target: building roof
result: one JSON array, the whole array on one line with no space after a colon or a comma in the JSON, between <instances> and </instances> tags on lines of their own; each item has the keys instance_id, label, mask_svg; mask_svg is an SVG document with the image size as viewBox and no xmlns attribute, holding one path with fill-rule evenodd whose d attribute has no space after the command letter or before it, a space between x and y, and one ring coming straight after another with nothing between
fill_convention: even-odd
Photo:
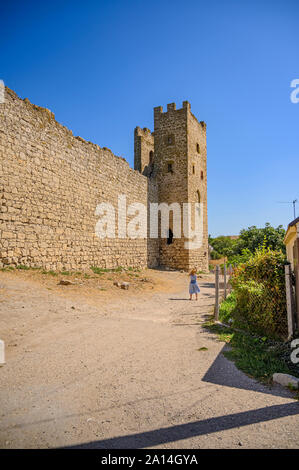
<instances>
[{"instance_id":1,"label":"building roof","mask_svg":"<svg viewBox=\"0 0 299 470\"><path fill-rule=\"evenodd\" d=\"M291 222L288 225L284 239L284 244L287 245L295 236L296 238L297 229L296 227L299 222L299 217L298 217Z\"/></svg>"},{"instance_id":2,"label":"building roof","mask_svg":"<svg viewBox=\"0 0 299 470\"><path fill-rule=\"evenodd\" d=\"M297 217L297 218L293 220L293 221L288 224L288 228L289 227L296 225L299 221L299 217Z\"/></svg>"}]
</instances>

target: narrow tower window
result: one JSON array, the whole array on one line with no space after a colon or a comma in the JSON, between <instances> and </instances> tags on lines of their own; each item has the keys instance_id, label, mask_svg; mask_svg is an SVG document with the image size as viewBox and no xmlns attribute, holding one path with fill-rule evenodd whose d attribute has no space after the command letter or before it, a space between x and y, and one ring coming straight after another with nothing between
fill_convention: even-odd
<instances>
[{"instance_id":1,"label":"narrow tower window","mask_svg":"<svg viewBox=\"0 0 299 470\"><path fill-rule=\"evenodd\" d=\"M153 163L154 155L153 151L150 151L149 154L149 163L152 164Z\"/></svg>"},{"instance_id":2,"label":"narrow tower window","mask_svg":"<svg viewBox=\"0 0 299 470\"><path fill-rule=\"evenodd\" d=\"M192 168L192 173L195 174L195 165L193 165Z\"/></svg>"},{"instance_id":3,"label":"narrow tower window","mask_svg":"<svg viewBox=\"0 0 299 470\"><path fill-rule=\"evenodd\" d=\"M171 229L169 229L168 232L167 243L168 245L173 243L173 233Z\"/></svg>"},{"instance_id":4,"label":"narrow tower window","mask_svg":"<svg viewBox=\"0 0 299 470\"><path fill-rule=\"evenodd\" d=\"M201 172L201 178L203 181L204 178L204 174L202 170Z\"/></svg>"},{"instance_id":5,"label":"narrow tower window","mask_svg":"<svg viewBox=\"0 0 299 470\"><path fill-rule=\"evenodd\" d=\"M200 153L200 147L198 143L196 145L197 153Z\"/></svg>"},{"instance_id":6,"label":"narrow tower window","mask_svg":"<svg viewBox=\"0 0 299 470\"><path fill-rule=\"evenodd\" d=\"M169 145L173 145L174 143L174 135L168 135L166 139L166 143Z\"/></svg>"},{"instance_id":7,"label":"narrow tower window","mask_svg":"<svg viewBox=\"0 0 299 470\"><path fill-rule=\"evenodd\" d=\"M200 203L201 201L200 193L201 192L197 191L197 197L198 201L196 202Z\"/></svg>"},{"instance_id":8,"label":"narrow tower window","mask_svg":"<svg viewBox=\"0 0 299 470\"><path fill-rule=\"evenodd\" d=\"M173 165L170 161L167 166L167 172L169 173L173 173Z\"/></svg>"}]
</instances>

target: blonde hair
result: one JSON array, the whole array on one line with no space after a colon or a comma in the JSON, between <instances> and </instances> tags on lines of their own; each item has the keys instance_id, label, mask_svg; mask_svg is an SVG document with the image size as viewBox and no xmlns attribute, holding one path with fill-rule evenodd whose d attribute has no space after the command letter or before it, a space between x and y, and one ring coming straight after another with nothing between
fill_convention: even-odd
<instances>
[{"instance_id":1,"label":"blonde hair","mask_svg":"<svg viewBox=\"0 0 299 470\"><path fill-rule=\"evenodd\" d=\"M190 271L189 275L195 275L197 271L196 268L194 268Z\"/></svg>"}]
</instances>

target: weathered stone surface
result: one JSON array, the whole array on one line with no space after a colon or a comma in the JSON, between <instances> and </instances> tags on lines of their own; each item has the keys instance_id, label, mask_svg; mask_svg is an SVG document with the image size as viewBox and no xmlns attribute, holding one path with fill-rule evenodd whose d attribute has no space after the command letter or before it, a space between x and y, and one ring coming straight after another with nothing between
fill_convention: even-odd
<instances>
[{"instance_id":1,"label":"weathered stone surface","mask_svg":"<svg viewBox=\"0 0 299 470\"><path fill-rule=\"evenodd\" d=\"M70 131L55 120L54 115L45 110L20 99L11 90L5 88L5 103L0 105L0 266L21 264L33 267L42 267L48 270L78 270L83 271L93 266L112 268L118 266L142 268L152 264L157 264L158 256L158 247L150 246L145 238L141 239L117 238L113 238L100 239L95 234L95 227L99 217L95 215L95 208L102 202L110 202L115 209L117 220L118 194L126 194L128 205L135 202L142 202L146 207L149 197L155 198L155 184L149 186L147 178L131 168L124 159L116 156L108 149L104 149L83 139L74 137ZM127 216L127 223L133 217Z\"/></svg>"},{"instance_id":2,"label":"weathered stone surface","mask_svg":"<svg viewBox=\"0 0 299 470\"><path fill-rule=\"evenodd\" d=\"M3 340L0 340L0 366L4 365L5 363L5 344Z\"/></svg>"},{"instance_id":3,"label":"weathered stone surface","mask_svg":"<svg viewBox=\"0 0 299 470\"><path fill-rule=\"evenodd\" d=\"M274 373L273 376L273 381L287 387L287 386L291 385L293 387L298 389L299 387L299 379L291 375L280 373Z\"/></svg>"},{"instance_id":4,"label":"weathered stone surface","mask_svg":"<svg viewBox=\"0 0 299 470\"><path fill-rule=\"evenodd\" d=\"M64 279L60 280L59 285L64 285L66 286L71 285L75 285L75 283L69 280L62 280Z\"/></svg>"},{"instance_id":5,"label":"weathered stone surface","mask_svg":"<svg viewBox=\"0 0 299 470\"><path fill-rule=\"evenodd\" d=\"M169 268L184 269L196 268L208 272L208 236L207 213L207 175L206 126L203 121L199 122L192 113L190 103L185 101L182 108L176 109L175 103L167 104L167 111L163 112L162 106L154 108L154 133L139 127L135 128L135 169L148 176L149 183L156 181L158 193L157 203L178 203L183 214L183 204L189 202L194 203L203 202L203 231L202 244L199 248L188 250L185 245L186 237L173 238L172 243L168 243L166 238L159 238L159 264ZM170 229L174 222L170 219ZM194 214L190 220L194 221Z\"/></svg>"},{"instance_id":6,"label":"weathered stone surface","mask_svg":"<svg viewBox=\"0 0 299 470\"><path fill-rule=\"evenodd\" d=\"M129 290L127 289L129 289L129 285L131 285L127 282L122 282L121 285L121 289Z\"/></svg>"},{"instance_id":7,"label":"weathered stone surface","mask_svg":"<svg viewBox=\"0 0 299 470\"><path fill-rule=\"evenodd\" d=\"M206 125L194 118L188 102L184 102L182 108L177 110L174 104L168 105L167 112L163 113L161 107L154 109L154 134L148 129L135 128L135 172L124 159L116 156L109 149L100 147L79 137L74 137L71 131L57 122L52 111L31 104L29 100L22 100L12 91L5 87L5 102L0 105L0 267L7 265L25 265L31 267L42 267L48 270L85 270L93 266L112 268L117 266L142 268L160 265L178 269L188 269L192 267L208 271L206 172ZM202 247L195 250L185 250L185 237L168 244L165 238L150 238L148 225L148 236L144 238L118 238L117 223L115 238L97 238L95 228L99 218L95 213L96 206L103 202L113 204L116 214L109 219L117 221L118 197L121 193L127 197L127 207L133 203L141 203L148 207L151 202L179 203L182 208L184 202L198 202L199 198L204 204L204 230ZM133 217L127 215L125 221L127 225ZM168 167L171 162L174 171L169 172Z\"/></svg>"}]
</instances>

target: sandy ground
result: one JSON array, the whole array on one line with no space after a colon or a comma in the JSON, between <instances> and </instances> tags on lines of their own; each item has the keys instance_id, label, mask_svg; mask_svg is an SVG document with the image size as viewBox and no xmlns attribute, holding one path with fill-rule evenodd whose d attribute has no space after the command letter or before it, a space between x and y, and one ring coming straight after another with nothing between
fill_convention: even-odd
<instances>
[{"instance_id":1,"label":"sandy ground","mask_svg":"<svg viewBox=\"0 0 299 470\"><path fill-rule=\"evenodd\" d=\"M201 289L199 302L188 300L188 280L184 273L147 270L141 273L111 274L89 278L71 276L76 285L58 286L59 277L29 272L0 272L0 338L6 342L6 365L0 368L0 448L42 448L65 447L110 448L299 448L299 402L294 400L292 393L280 386L266 387L247 377L222 355L224 344L201 327L211 311L214 291L211 276L204 276L200 279ZM120 277L131 281L130 289L126 291L113 286L113 280Z\"/></svg>"}]
</instances>

